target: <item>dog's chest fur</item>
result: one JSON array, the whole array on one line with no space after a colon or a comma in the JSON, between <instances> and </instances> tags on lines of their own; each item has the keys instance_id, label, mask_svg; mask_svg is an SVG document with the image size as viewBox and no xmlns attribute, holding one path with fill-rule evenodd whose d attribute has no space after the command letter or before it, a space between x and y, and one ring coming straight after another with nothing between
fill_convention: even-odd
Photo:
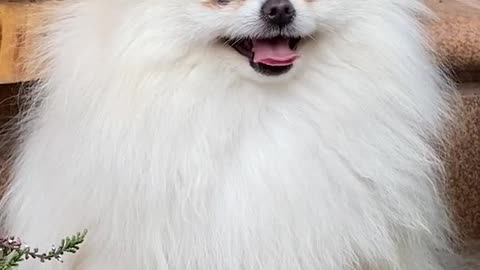
<instances>
[{"instance_id":1,"label":"dog's chest fur","mask_svg":"<svg viewBox=\"0 0 480 270\"><path fill-rule=\"evenodd\" d=\"M388 229L405 226L421 226L415 218L423 211L414 205L421 203L436 203L416 190L430 190L430 183L421 180L429 165L418 155L429 155L430 148L406 124L389 104L385 104L366 93L360 94L353 88L350 93L352 98L345 94L349 89L336 83L329 85L319 76L313 81L296 82L286 87L262 88L253 84L245 83L236 88L202 88L201 82L170 82L177 87L175 93L156 88L139 90L140 99L109 99L91 111L93 117L80 133L73 149L81 160L71 160L87 172L81 178L84 188L95 185L95 194L84 193L91 198L74 198L92 202L92 207L103 208L101 220L115 224L114 231L101 231L113 235L121 231L130 231L168 257L156 256L154 265L166 264L179 269L188 269L190 263L201 268L241 269L313 269L319 265L333 269L339 265L359 263L359 258L377 263L375 256L387 252L398 253L394 239L402 237L403 229ZM418 175L407 168L424 167ZM64 176L70 179L80 177L76 173ZM370 102L377 102L376 106L362 106ZM169 80L162 80L162 85L169 84ZM125 216L139 218L125 220Z\"/></svg>"},{"instance_id":2,"label":"dog's chest fur","mask_svg":"<svg viewBox=\"0 0 480 270\"><path fill-rule=\"evenodd\" d=\"M429 61L413 25L404 25L393 19L377 26L378 20L362 22L358 31L347 32L341 37L323 40L317 54L305 57L302 72L280 83L251 82L222 69L223 60L208 56L209 51L192 52L186 57L181 50L175 64L149 69L145 59L127 58L127 63L140 64L140 68L125 66L112 55L108 65L94 61L97 51L88 47L73 62L60 60L52 68L52 77L45 86L48 95L34 116L36 121L30 126L15 167L16 171L11 200L8 205L8 226L12 231L38 243L47 243L74 230L90 229L90 241L67 269L72 269L273 270L319 270L381 269L424 270L441 269L434 251L448 247L444 232L450 227L437 191L441 165L431 145L441 130L442 120L448 109L443 94L444 82ZM78 48L70 43L60 55L74 55L70 50ZM404 47L397 52L395 42L401 42ZM48 218L42 215L43 208L49 210ZM412 29L410 35L403 35L404 29ZM39 236L38 231L49 232Z\"/></svg>"}]
</instances>

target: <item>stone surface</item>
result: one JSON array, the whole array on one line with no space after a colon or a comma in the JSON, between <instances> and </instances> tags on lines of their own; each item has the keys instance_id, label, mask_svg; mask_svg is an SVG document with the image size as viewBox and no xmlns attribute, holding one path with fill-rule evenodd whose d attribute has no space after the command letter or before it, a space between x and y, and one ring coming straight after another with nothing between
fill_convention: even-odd
<instances>
[{"instance_id":1,"label":"stone surface","mask_svg":"<svg viewBox=\"0 0 480 270\"><path fill-rule=\"evenodd\" d=\"M480 71L480 1L476 0L426 0L428 6L435 12L439 19L430 25L429 29L431 36L435 42L439 55L451 66L457 71Z\"/></svg>"},{"instance_id":2,"label":"stone surface","mask_svg":"<svg viewBox=\"0 0 480 270\"><path fill-rule=\"evenodd\" d=\"M450 199L451 205L458 228L464 239L480 239L480 93L480 84L476 85L462 85L463 103L460 121L452 139L447 160L447 170L449 175L448 188L448 195Z\"/></svg>"}]
</instances>

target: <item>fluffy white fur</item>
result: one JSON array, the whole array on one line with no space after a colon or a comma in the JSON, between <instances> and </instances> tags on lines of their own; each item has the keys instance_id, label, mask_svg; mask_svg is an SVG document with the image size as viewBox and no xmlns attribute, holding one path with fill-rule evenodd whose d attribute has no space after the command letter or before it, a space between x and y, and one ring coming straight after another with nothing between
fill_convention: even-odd
<instances>
[{"instance_id":1,"label":"fluffy white fur","mask_svg":"<svg viewBox=\"0 0 480 270\"><path fill-rule=\"evenodd\" d=\"M441 260L450 250L448 214L442 200L442 166L432 144L439 142L449 115L449 87L430 55L428 44L417 20L425 11L421 1L412 0L292 0L297 10L296 28L299 34L313 37L299 48L302 58L289 73L278 77L265 77L254 72L245 59L230 48L214 41L219 36L259 36L258 11L264 0L236 0L228 6L213 8L198 0L69 0L55 8L55 19L37 55L47 63L42 83L37 86L32 99L35 106L28 114L14 168L12 183L5 202L5 223L10 233L20 236L31 245L45 247L66 235L88 228L88 239L78 255L65 257L65 264L25 264L21 269L115 270L130 269L211 270L444 270Z\"/></svg>"}]
</instances>

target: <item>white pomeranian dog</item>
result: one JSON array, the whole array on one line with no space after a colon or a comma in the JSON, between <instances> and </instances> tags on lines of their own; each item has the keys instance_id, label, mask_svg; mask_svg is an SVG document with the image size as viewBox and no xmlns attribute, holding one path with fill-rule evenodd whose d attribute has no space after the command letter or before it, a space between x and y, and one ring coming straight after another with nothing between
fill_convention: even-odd
<instances>
[{"instance_id":1,"label":"white pomeranian dog","mask_svg":"<svg viewBox=\"0 0 480 270\"><path fill-rule=\"evenodd\" d=\"M41 265L27 263L20 269L119 270L446 270L442 262L451 251L449 215L442 198L442 164L435 148L451 119L451 88L433 58L419 20L427 11L422 2L415 0L68 0L55 7L45 41L41 43L37 56L43 63L42 81L35 87L14 163L11 184L4 203L5 226L11 234L20 236L32 246L46 247L61 238L86 228L89 234L78 255L65 257L65 263Z\"/></svg>"}]
</instances>

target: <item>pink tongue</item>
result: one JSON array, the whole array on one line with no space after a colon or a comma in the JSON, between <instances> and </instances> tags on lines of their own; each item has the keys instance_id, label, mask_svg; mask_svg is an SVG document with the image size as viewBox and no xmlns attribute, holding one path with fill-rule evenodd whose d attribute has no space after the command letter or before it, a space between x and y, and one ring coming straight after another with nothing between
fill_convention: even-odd
<instances>
[{"instance_id":1,"label":"pink tongue","mask_svg":"<svg viewBox=\"0 0 480 270\"><path fill-rule=\"evenodd\" d=\"M294 52L289 46L289 40L285 39L281 40L272 41L262 40L253 40L253 44L254 60L255 63L260 63L271 66L287 66L292 64L301 56Z\"/></svg>"}]
</instances>

